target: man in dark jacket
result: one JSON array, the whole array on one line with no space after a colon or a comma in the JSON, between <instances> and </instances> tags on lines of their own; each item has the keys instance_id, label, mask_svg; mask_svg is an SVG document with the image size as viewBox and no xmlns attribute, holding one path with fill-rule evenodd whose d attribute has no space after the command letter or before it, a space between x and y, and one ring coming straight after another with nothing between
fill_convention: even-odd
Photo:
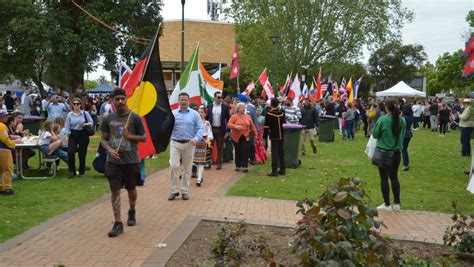
<instances>
[{"instance_id":1,"label":"man in dark jacket","mask_svg":"<svg viewBox=\"0 0 474 267\"><path fill-rule=\"evenodd\" d=\"M303 157L306 153L305 148L305 144L307 137L309 140L314 154L318 153L317 152L317 148L315 143L314 136L316 135L316 131L315 127L317 127L319 123L319 115L314 106L312 106L309 98L306 98L303 106L301 109L301 116L300 124L304 127L302 131L301 142L301 149Z\"/></svg>"},{"instance_id":2,"label":"man in dark jacket","mask_svg":"<svg viewBox=\"0 0 474 267\"><path fill-rule=\"evenodd\" d=\"M212 127L212 131L214 139L217 149L217 170L222 169L223 151L224 137L226 133L226 126L228 121L230 117L230 111L229 106L223 103L222 94L221 92L215 92L214 97L214 103L208 105L207 110L206 120L210 123Z\"/></svg>"},{"instance_id":3,"label":"man in dark jacket","mask_svg":"<svg viewBox=\"0 0 474 267\"><path fill-rule=\"evenodd\" d=\"M283 145L284 134L283 131L283 125L285 122L285 114L278 108L279 102L277 98L273 98L271 101L271 110L267 113L265 117L264 128L264 139L269 135L271 142L272 168L272 172L267 174L268 176L275 177L279 175L286 175L285 168Z\"/></svg>"}]
</instances>

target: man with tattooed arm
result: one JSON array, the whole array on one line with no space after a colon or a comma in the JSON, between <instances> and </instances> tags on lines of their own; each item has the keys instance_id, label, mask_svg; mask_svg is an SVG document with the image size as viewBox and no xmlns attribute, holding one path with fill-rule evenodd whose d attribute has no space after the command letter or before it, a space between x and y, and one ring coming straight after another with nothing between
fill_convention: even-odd
<instances>
[{"instance_id":1,"label":"man with tattooed arm","mask_svg":"<svg viewBox=\"0 0 474 267\"><path fill-rule=\"evenodd\" d=\"M115 222L112 229L108 233L108 237L116 237L123 232L123 224L121 220L121 206L120 191L124 186L128 192L129 206L127 225L133 227L136 223L136 214L135 207L137 196L136 185L140 178L140 161L138 153L138 143L146 141L146 136L144 126L139 115L128 109L126 95L124 89L118 89L113 91L111 96L115 107L115 112L108 114L103 120L101 124L102 137L101 143L107 152L107 159L105 169L105 173L108 179L112 194L111 199Z\"/></svg>"}]
</instances>

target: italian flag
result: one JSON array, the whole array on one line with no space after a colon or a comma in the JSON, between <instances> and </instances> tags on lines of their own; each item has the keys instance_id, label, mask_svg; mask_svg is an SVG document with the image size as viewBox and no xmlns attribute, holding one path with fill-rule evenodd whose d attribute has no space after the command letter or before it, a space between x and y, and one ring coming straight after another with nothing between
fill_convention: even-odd
<instances>
[{"instance_id":1,"label":"italian flag","mask_svg":"<svg viewBox=\"0 0 474 267\"><path fill-rule=\"evenodd\" d=\"M219 80L213 79L211 75L206 70L199 59L198 51L199 47L197 47L194 51L187 65L170 97L170 105L172 110L179 108L178 96L182 92L187 92L190 96L190 103L193 102L199 105L204 104L206 105L214 101L214 93L218 91L222 93L224 82Z\"/></svg>"}]
</instances>

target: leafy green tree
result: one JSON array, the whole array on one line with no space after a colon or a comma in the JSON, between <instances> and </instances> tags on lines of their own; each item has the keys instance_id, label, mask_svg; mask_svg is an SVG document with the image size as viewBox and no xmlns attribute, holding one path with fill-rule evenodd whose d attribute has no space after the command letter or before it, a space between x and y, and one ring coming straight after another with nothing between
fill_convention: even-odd
<instances>
[{"instance_id":1,"label":"leafy green tree","mask_svg":"<svg viewBox=\"0 0 474 267\"><path fill-rule=\"evenodd\" d=\"M45 72L48 66L48 60L50 53L50 44L48 34L44 34L44 29L48 27L48 22L45 5L40 1L0 1L0 80L13 76L21 80L32 79L35 84L39 89L43 96L45 93L42 83Z\"/></svg>"},{"instance_id":2,"label":"leafy green tree","mask_svg":"<svg viewBox=\"0 0 474 267\"><path fill-rule=\"evenodd\" d=\"M399 42L392 42L377 50L369 57L369 70L377 85L378 89L386 89L394 85L400 81L404 81L407 82L412 80L423 64L426 60L427 56L422 45L403 45Z\"/></svg>"},{"instance_id":3,"label":"leafy green tree","mask_svg":"<svg viewBox=\"0 0 474 267\"><path fill-rule=\"evenodd\" d=\"M138 58L149 40L132 38L105 27L85 14L73 4L72 0L58 1L44 1L39 0L25 1L6 0L0 2L0 79L10 75L23 79L31 78L40 87L41 81L45 80L54 87L63 87L73 92L84 84L84 73L94 71L100 58L105 58L104 69L111 71L116 71L116 62L119 55L131 63ZM132 1L118 1L76 0L75 2L92 14L112 27L131 36L146 38L151 38L162 20L160 13L161 1L136 0Z\"/></svg>"},{"instance_id":4,"label":"leafy green tree","mask_svg":"<svg viewBox=\"0 0 474 267\"><path fill-rule=\"evenodd\" d=\"M447 52L440 56L437 60L433 71L428 72L427 90L430 95L443 92L449 93L451 91L459 96L466 96L470 91L474 91L474 76L467 78L462 78L462 73L466 63L465 58L461 58L463 51L461 49L451 54Z\"/></svg>"},{"instance_id":5,"label":"leafy green tree","mask_svg":"<svg viewBox=\"0 0 474 267\"><path fill-rule=\"evenodd\" d=\"M277 84L281 84L289 72L302 73L301 65L309 65L309 74L315 74L318 70L320 63L345 60L352 60L360 56L363 47L375 48L376 45L399 39L401 26L412 19L412 13L403 7L399 1L335 1L313 0L253 0L241 1L233 0L225 11L227 17L232 18L236 23L237 41L240 47L241 70L247 69L249 79L258 77L265 66L272 71L272 41L269 36L279 36L275 49Z\"/></svg>"},{"instance_id":6,"label":"leafy green tree","mask_svg":"<svg viewBox=\"0 0 474 267\"><path fill-rule=\"evenodd\" d=\"M87 90L96 88L99 84L97 81L86 80L84 81L85 87L83 87Z\"/></svg>"},{"instance_id":7,"label":"leafy green tree","mask_svg":"<svg viewBox=\"0 0 474 267\"><path fill-rule=\"evenodd\" d=\"M468 13L467 17L466 15L466 20L469 24L469 26L474 28L474 10L470 10Z\"/></svg>"}]
</instances>

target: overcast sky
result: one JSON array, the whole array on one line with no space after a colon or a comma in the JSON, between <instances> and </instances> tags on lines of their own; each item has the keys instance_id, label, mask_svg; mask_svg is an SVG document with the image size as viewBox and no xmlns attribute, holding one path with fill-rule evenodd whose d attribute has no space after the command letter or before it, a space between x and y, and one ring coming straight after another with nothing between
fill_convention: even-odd
<instances>
[{"instance_id":1,"label":"overcast sky","mask_svg":"<svg viewBox=\"0 0 474 267\"><path fill-rule=\"evenodd\" d=\"M474 9L474 0L402 0L403 5L409 9L415 12L415 17L412 23L405 25L402 31L403 44L419 44L423 45L430 61L434 64L438 56L446 52L453 52L459 49L464 49L465 41L462 36L468 29L468 25L465 18L469 10ZM207 0L187 0L185 6L185 19L194 19L207 20ZM162 15L165 20L176 19L181 19L181 1L177 0L164 0L164 3ZM89 75L89 79L97 79L100 75L104 75L104 71L100 70ZM367 60L367 54L364 59Z\"/></svg>"}]
</instances>

